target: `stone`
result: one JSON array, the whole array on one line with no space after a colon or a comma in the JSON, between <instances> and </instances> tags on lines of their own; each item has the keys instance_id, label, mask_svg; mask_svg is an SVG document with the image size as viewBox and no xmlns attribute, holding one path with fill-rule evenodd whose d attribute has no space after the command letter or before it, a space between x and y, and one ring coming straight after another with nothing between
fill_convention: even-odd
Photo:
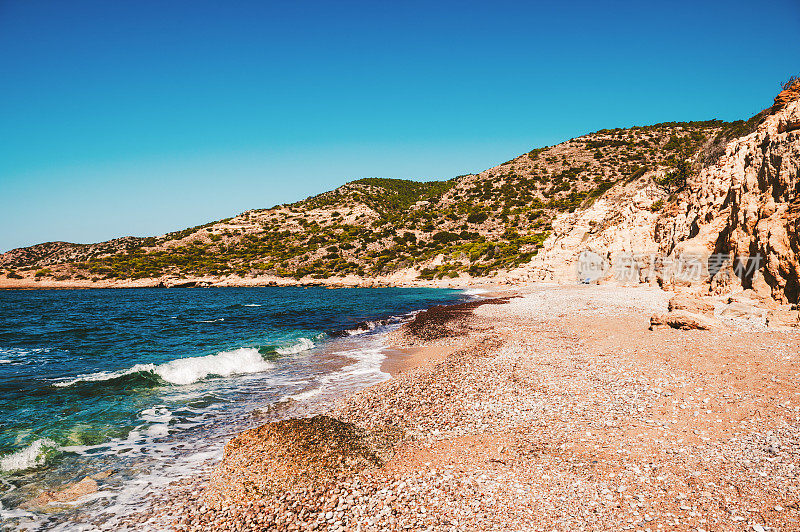
<instances>
[{"instance_id":1,"label":"stone","mask_svg":"<svg viewBox=\"0 0 800 532\"><path fill-rule=\"evenodd\" d=\"M714 303L704 298L682 295L676 295L669 301L668 306L669 311L681 310L698 314L708 314L713 315L715 308Z\"/></svg>"},{"instance_id":2,"label":"stone","mask_svg":"<svg viewBox=\"0 0 800 532\"><path fill-rule=\"evenodd\" d=\"M772 299L772 289L769 285L764 279L764 277L762 274L754 275L751 285L753 291L759 299Z\"/></svg>"},{"instance_id":3,"label":"stone","mask_svg":"<svg viewBox=\"0 0 800 532\"><path fill-rule=\"evenodd\" d=\"M776 113L782 110L790 103L799 99L800 99L800 81L796 81L787 88L783 90L775 97L771 112Z\"/></svg>"},{"instance_id":4,"label":"stone","mask_svg":"<svg viewBox=\"0 0 800 532\"><path fill-rule=\"evenodd\" d=\"M764 319L766 316L766 310L747 303L735 301L724 306L720 312L720 316L729 318L750 319Z\"/></svg>"},{"instance_id":5,"label":"stone","mask_svg":"<svg viewBox=\"0 0 800 532\"><path fill-rule=\"evenodd\" d=\"M766 319L766 324L771 327L776 327L780 328L787 327L800 327L800 314L797 310L785 309L780 308L768 311Z\"/></svg>"},{"instance_id":6,"label":"stone","mask_svg":"<svg viewBox=\"0 0 800 532\"><path fill-rule=\"evenodd\" d=\"M53 503L58 503L71 502L77 500L98 490L98 483L93 479L87 476L77 483L70 484L60 490L53 492L47 490L24 506L31 507L41 507Z\"/></svg>"},{"instance_id":7,"label":"stone","mask_svg":"<svg viewBox=\"0 0 800 532\"><path fill-rule=\"evenodd\" d=\"M754 306L758 303L756 294L752 289L748 289L740 292L730 294L727 299L726 304L736 303L740 303L748 305Z\"/></svg>"},{"instance_id":8,"label":"stone","mask_svg":"<svg viewBox=\"0 0 800 532\"><path fill-rule=\"evenodd\" d=\"M718 321L705 316L701 314L697 314L681 310L676 310L666 314L656 315L652 316L650 320L650 330L669 327L684 330L707 330L715 328L719 325Z\"/></svg>"}]
</instances>

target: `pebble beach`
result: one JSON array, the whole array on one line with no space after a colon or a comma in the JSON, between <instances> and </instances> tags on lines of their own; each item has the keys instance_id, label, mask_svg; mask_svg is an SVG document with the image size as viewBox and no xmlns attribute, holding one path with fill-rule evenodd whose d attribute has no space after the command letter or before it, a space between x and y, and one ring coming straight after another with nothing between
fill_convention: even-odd
<instances>
[{"instance_id":1,"label":"pebble beach","mask_svg":"<svg viewBox=\"0 0 800 532\"><path fill-rule=\"evenodd\" d=\"M544 287L498 294L507 297L427 310L386 338L398 355L391 363L393 379L344 397L303 419L278 421L238 434L227 444L223 461L200 477L174 484L154 506L129 523L132 528L162 527L182 531L219 530L677 530L799 530L800 400L797 355L800 338L796 332L728 327L712 330L649 330L649 316L664 311L671 295L656 288L602 287Z\"/></svg>"}]
</instances>

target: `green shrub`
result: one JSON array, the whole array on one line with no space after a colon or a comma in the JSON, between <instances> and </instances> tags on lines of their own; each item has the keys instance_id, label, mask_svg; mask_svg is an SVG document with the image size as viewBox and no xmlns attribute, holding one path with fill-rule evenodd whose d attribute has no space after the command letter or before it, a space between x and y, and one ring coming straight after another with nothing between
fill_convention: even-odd
<instances>
[{"instance_id":1,"label":"green shrub","mask_svg":"<svg viewBox=\"0 0 800 532\"><path fill-rule=\"evenodd\" d=\"M692 172L691 162L681 154L680 154L674 158L672 169L665 174L666 175L656 181L658 185L663 187L668 192L676 192L682 190L686 185L688 179Z\"/></svg>"},{"instance_id":2,"label":"green shrub","mask_svg":"<svg viewBox=\"0 0 800 532\"><path fill-rule=\"evenodd\" d=\"M488 214L482 210L478 212L472 213L467 217L467 222L471 223L478 224L485 222L488 218Z\"/></svg>"},{"instance_id":3,"label":"green shrub","mask_svg":"<svg viewBox=\"0 0 800 532\"><path fill-rule=\"evenodd\" d=\"M457 241L461 240L461 236L455 233L444 231L440 231L432 236L432 240L443 243L448 243Z\"/></svg>"},{"instance_id":4,"label":"green shrub","mask_svg":"<svg viewBox=\"0 0 800 532\"><path fill-rule=\"evenodd\" d=\"M163 275L221 275L237 271L241 276L268 271L285 277L322 279L327 276L354 273L370 276L428 263L441 253L446 263L419 272L421 278L445 278L467 270L473 275L492 275L502 268L510 268L530 260L552 229L552 221L558 213L584 208L619 181L631 182L649 171L669 171L660 184L674 194L696 168L683 162L700 159L703 154L713 154L728 138L752 130L760 119L756 117L746 122L726 123L719 121L662 124L604 131L569 141L568 146L575 156L545 147L530 151L518 167L505 165L476 180L475 173L446 181L417 182L399 179L371 178L357 180L331 191L285 207L283 212L251 211L242 216L259 225L259 233L245 233L236 229L224 231L228 238L212 233L210 223L156 238L127 240L93 247L81 259L77 273L98 279L157 277ZM34 256L14 269L28 276L49 264ZM363 215L348 225L340 214L351 213L356 205L363 205L378 214ZM471 228L489 222L502 222L505 227L483 236ZM318 207L333 214L326 220L314 220L303 214ZM156 249L171 240L173 248ZM449 202L440 201L446 193Z\"/></svg>"}]
</instances>

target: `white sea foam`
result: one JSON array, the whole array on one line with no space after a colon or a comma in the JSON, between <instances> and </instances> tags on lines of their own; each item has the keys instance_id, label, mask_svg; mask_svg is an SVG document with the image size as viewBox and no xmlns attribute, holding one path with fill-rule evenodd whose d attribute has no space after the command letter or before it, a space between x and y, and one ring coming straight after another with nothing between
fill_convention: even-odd
<instances>
[{"instance_id":1,"label":"white sea foam","mask_svg":"<svg viewBox=\"0 0 800 532\"><path fill-rule=\"evenodd\" d=\"M12 362L15 360L26 360L31 355L38 355L51 352L49 348L19 348L15 347L9 348L0 347L0 354L3 358L2 364Z\"/></svg>"},{"instance_id":2,"label":"white sea foam","mask_svg":"<svg viewBox=\"0 0 800 532\"><path fill-rule=\"evenodd\" d=\"M101 372L80 376L72 380L55 383L59 387L67 387L79 382L105 381L136 373L145 372L153 373L165 381L177 385L191 384L211 376L230 377L228 376L264 372L275 366L268 361L264 360L258 350L253 348L240 348L202 357L192 357L174 360L160 365L150 364L138 364L126 370L115 372Z\"/></svg>"},{"instance_id":3,"label":"white sea foam","mask_svg":"<svg viewBox=\"0 0 800 532\"><path fill-rule=\"evenodd\" d=\"M348 335L353 336L363 334L371 331L375 329L378 325L376 322L368 321L358 327L359 328L349 329L345 331Z\"/></svg>"},{"instance_id":4,"label":"white sea foam","mask_svg":"<svg viewBox=\"0 0 800 532\"><path fill-rule=\"evenodd\" d=\"M36 440L26 447L16 452L0 458L0 470L7 471L17 471L27 469L41 465L44 461L44 453L49 449L57 448L57 444L51 440L45 438Z\"/></svg>"},{"instance_id":5,"label":"white sea foam","mask_svg":"<svg viewBox=\"0 0 800 532\"><path fill-rule=\"evenodd\" d=\"M312 400L329 400L347 391L354 390L389 379L390 375L382 371L381 366L383 361L386 357L383 344L380 339L349 338L343 339L336 353L351 362L339 369L316 378L317 386L300 392L284 395L278 402L291 400L301 402Z\"/></svg>"},{"instance_id":6,"label":"white sea foam","mask_svg":"<svg viewBox=\"0 0 800 532\"><path fill-rule=\"evenodd\" d=\"M68 387L80 382L95 382L115 379L123 376L143 372L152 372L154 373L157 366L153 364L138 364L129 369L115 372L98 372L90 374L84 374L70 380L57 382L53 384L56 387Z\"/></svg>"},{"instance_id":7,"label":"white sea foam","mask_svg":"<svg viewBox=\"0 0 800 532\"><path fill-rule=\"evenodd\" d=\"M465 295L472 296L476 296L481 294L486 293L490 290L482 288L469 288L471 289L466 289L461 292Z\"/></svg>"},{"instance_id":8,"label":"white sea foam","mask_svg":"<svg viewBox=\"0 0 800 532\"><path fill-rule=\"evenodd\" d=\"M257 304L245 304L242 306L247 307L260 307L263 305Z\"/></svg>"},{"instance_id":9,"label":"white sea foam","mask_svg":"<svg viewBox=\"0 0 800 532\"><path fill-rule=\"evenodd\" d=\"M140 412L140 418L145 421L153 423L166 423L173 419L172 411L165 407L152 407L144 410Z\"/></svg>"},{"instance_id":10,"label":"white sea foam","mask_svg":"<svg viewBox=\"0 0 800 532\"><path fill-rule=\"evenodd\" d=\"M141 410L138 416L140 423L123 438L96 445L67 447L60 449L86 458L99 455L121 456L123 460L141 460L143 467L134 477L112 492L102 492L109 502L95 503L90 510L94 515L102 516L108 528L122 527L122 517L140 509L148 494L162 491L167 483L191 474L221 459L224 442L228 439L228 423L208 423L206 419L216 419L219 412L211 414L216 407L174 407L172 402L166 401ZM366 335L339 339L332 343L333 353L344 358L344 365L329 373L297 376L287 382L274 373L248 377L268 380L271 389L296 392L283 398L302 402L314 409L316 402L334 399L344 391L359 389L391 377L380 369L386 355L379 335ZM237 373L250 373L244 369L272 367L270 363L263 360L257 350L246 348L210 356L180 359L161 365L139 365L120 372L89 375L84 380L104 380L142 371L147 371L164 379L195 381L206 375L226 373L224 368L225 356L236 360ZM299 352L326 341L327 335L323 333L286 346L281 351ZM183 435L183 423L188 428L201 424L205 427L218 426L211 435L188 432ZM197 387L186 387L170 389L170 398L198 393ZM74 520L54 525L47 523L48 529L67 532L76 530ZM149 522L144 528L161 529L158 522ZM186 412L199 414L187 419ZM186 378L180 380L176 374Z\"/></svg>"},{"instance_id":11,"label":"white sea foam","mask_svg":"<svg viewBox=\"0 0 800 532\"><path fill-rule=\"evenodd\" d=\"M318 395L322 392L322 388L315 388L306 391L288 395L284 396L281 401L291 400L298 401L303 401L309 399Z\"/></svg>"},{"instance_id":12,"label":"white sea foam","mask_svg":"<svg viewBox=\"0 0 800 532\"><path fill-rule=\"evenodd\" d=\"M0 364L12 363L12 360L8 359L0 359Z\"/></svg>"},{"instance_id":13,"label":"white sea foam","mask_svg":"<svg viewBox=\"0 0 800 532\"><path fill-rule=\"evenodd\" d=\"M286 347L276 349L276 352L283 355L294 354L309 350L315 347L314 341L306 338L302 337L294 344Z\"/></svg>"},{"instance_id":14,"label":"white sea foam","mask_svg":"<svg viewBox=\"0 0 800 532\"><path fill-rule=\"evenodd\" d=\"M382 328L400 323L403 321L403 317L397 316L392 316L387 319L372 321L367 321L359 324L358 327L352 329L348 329L343 332L350 336L355 336L374 331L379 328ZM410 314L405 317L409 317L412 315Z\"/></svg>"},{"instance_id":15,"label":"white sea foam","mask_svg":"<svg viewBox=\"0 0 800 532\"><path fill-rule=\"evenodd\" d=\"M211 375L225 377L233 375L254 373L266 371L272 368L273 364L265 360L256 348L240 348L235 350L202 357L195 357L175 360L157 367L155 373L168 382L175 384L189 384L203 379Z\"/></svg>"},{"instance_id":16,"label":"white sea foam","mask_svg":"<svg viewBox=\"0 0 800 532\"><path fill-rule=\"evenodd\" d=\"M169 435L169 426L166 424L154 424L147 428L147 436L152 437L150 438L163 437Z\"/></svg>"},{"instance_id":17,"label":"white sea foam","mask_svg":"<svg viewBox=\"0 0 800 532\"><path fill-rule=\"evenodd\" d=\"M35 517L35 514L22 510L17 509L7 510L0 506L0 520L5 519L11 520L12 519L30 518Z\"/></svg>"}]
</instances>

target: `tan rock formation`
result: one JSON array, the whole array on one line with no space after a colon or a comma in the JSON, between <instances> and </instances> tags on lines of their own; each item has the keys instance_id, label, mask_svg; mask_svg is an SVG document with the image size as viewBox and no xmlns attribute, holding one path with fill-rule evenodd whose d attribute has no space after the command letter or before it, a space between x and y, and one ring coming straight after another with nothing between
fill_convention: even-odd
<instances>
[{"instance_id":1,"label":"tan rock formation","mask_svg":"<svg viewBox=\"0 0 800 532\"><path fill-rule=\"evenodd\" d=\"M776 113L781 110L790 103L800 99L800 80L795 80L795 82L778 94L775 98L774 103L771 109L771 112Z\"/></svg>"},{"instance_id":2,"label":"tan rock formation","mask_svg":"<svg viewBox=\"0 0 800 532\"><path fill-rule=\"evenodd\" d=\"M553 282L578 282L581 254L586 251L605 258L606 263L603 279L616 278L624 282L633 283L647 282L651 280L651 261L659 249L653 235L658 214L652 210L653 206L667 197L666 193L654 184L650 178L630 183L620 183L586 209L558 216L553 225L553 232L537 256L520 270L518 275L527 280Z\"/></svg>"},{"instance_id":3,"label":"tan rock formation","mask_svg":"<svg viewBox=\"0 0 800 532\"><path fill-rule=\"evenodd\" d=\"M663 228L659 245L662 252L677 255L689 253L721 254L732 257L731 267L742 287L756 289L782 302L797 302L800 289L798 278L800 274L800 221L800 132L786 130L786 125L800 121L800 83L796 83L791 90L782 92L776 100L777 112L767 117L754 133L732 141L716 165L704 169L688 183L687 189L681 194L677 215L660 221ZM716 275L729 275L730 271L726 269ZM725 288L728 283L716 283Z\"/></svg>"},{"instance_id":4,"label":"tan rock formation","mask_svg":"<svg viewBox=\"0 0 800 532\"><path fill-rule=\"evenodd\" d=\"M520 280L559 282L655 282L668 289L685 289L708 294L730 294L747 289L755 292L756 307L769 308L768 299L786 303L796 303L800 294L800 156L800 130L794 126L800 123L800 81L779 94L773 107L752 119L761 121L754 133L732 140L720 158L688 180L686 188L672 201L655 182L661 175L654 171L633 182L617 184L588 208L559 215L553 225L553 232L538 255L530 263L509 274ZM596 279L585 274L586 268L603 271ZM582 265L581 258L592 257L592 264ZM700 311L696 308L675 307L683 310ZM710 312L704 303L702 312Z\"/></svg>"},{"instance_id":5,"label":"tan rock formation","mask_svg":"<svg viewBox=\"0 0 800 532\"><path fill-rule=\"evenodd\" d=\"M715 305L706 299L702 298L683 295L677 295L668 301L668 311L676 311L681 310L699 314L713 315L715 310Z\"/></svg>"},{"instance_id":6,"label":"tan rock formation","mask_svg":"<svg viewBox=\"0 0 800 532\"><path fill-rule=\"evenodd\" d=\"M681 310L675 310L666 314L656 315L652 316L650 320L650 330L669 327L677 329L688 330L707 330L712 329L720 325L718 321L700 314L697 314Z\"/></svg>"}]
</instances>

